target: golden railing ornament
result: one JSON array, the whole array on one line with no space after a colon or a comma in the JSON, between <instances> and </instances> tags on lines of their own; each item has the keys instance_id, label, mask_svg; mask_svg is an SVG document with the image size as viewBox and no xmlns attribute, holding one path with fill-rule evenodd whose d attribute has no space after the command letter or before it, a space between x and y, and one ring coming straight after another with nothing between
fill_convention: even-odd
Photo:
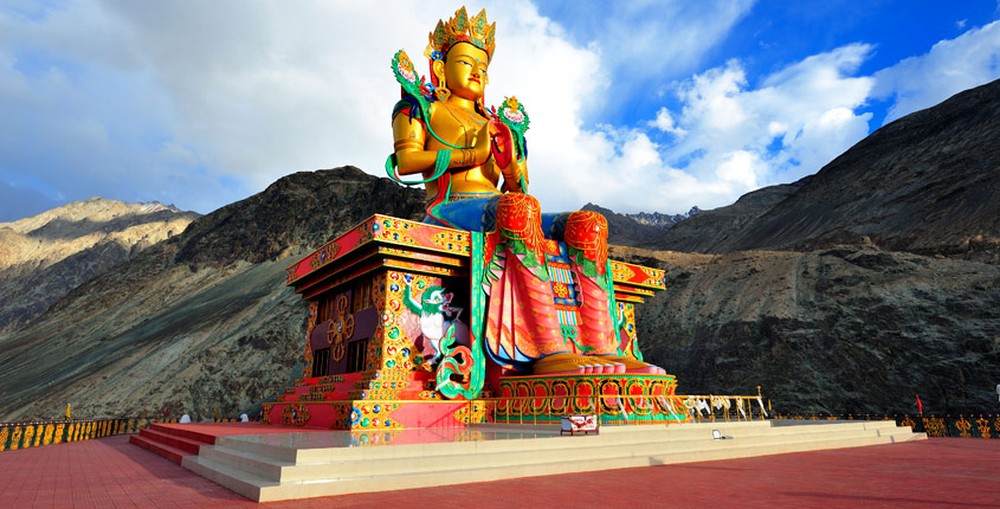
<instances>
[{"instance_id":1,"label":"golden railing ornament","mask_svg":"<svg viewBox=\"0 0 1000 509\"><path fill-rule=\"evenodd\" d=\"M980 416L976 421L976 425L979 431L982 438L988 439L992 438L991 433L990 425L990 421L984 417Z\"/></svg>"},{"instance_id":2,"label":"golden railing ornament","mask_svg":"<svg viewBox=\"0 0 1000 509\"><path fill-rule=\"evenodd\" d=\"M946 436L946 424L944 418L924 417L923 420L924 428L927 434L932 437L942 437Z\"/></svg>"},{"instance_id":3,"label":"golden railing ornament","mask_svg":"<svg viewBox=\"0 0 1000 509\"><path fill-rule=\"evenodd\" d=\"M960 436L964 438L971 438L971 434L970 431L972 427L972 423L963 416L959 416L961 417L955 423L956 428L960 431Z\"/></svg>"}]
</instances>

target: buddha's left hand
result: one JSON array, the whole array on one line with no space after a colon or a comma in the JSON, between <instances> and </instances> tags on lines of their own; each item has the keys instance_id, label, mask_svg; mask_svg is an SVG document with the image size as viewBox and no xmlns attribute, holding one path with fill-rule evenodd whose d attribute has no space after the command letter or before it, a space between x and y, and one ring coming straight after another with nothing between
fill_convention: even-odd
<instances>
[{"instance_id":1,"label":"buddha's left hand","mask_svg":"<svg viewBox=\"0 0 1000 509\"><path fill-rule=\"evenodd\" d=\"M513 144L512 135L509 127L499 121L494 117L489 122L489 129L491 136L492 143L491 145L493 158L496 165L502 169L507 168L510 164L513 158Z\"/></svg>"},{"instance_id":2,"label":"buddha's left hand","mask_svg":"<svg viewBox=\"0 0 1000 509\"><path fill-rule=\"evenodd\" d=\"M508 192L526 192L522 187L522 175L527 181L526 168L514 158L514 147L512 134L508 126L494 118L489 123L492 142L492 150L493 162L501 171L504 178L503 191Z\"/></svg>"}]
</instances>

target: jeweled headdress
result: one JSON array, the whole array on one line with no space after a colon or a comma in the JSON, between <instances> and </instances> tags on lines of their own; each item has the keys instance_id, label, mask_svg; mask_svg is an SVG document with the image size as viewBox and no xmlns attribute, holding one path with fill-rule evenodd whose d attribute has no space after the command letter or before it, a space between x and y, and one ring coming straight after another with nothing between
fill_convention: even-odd
<instances>
[{"instance_id":1,"label":"jeweled headdress","mask_svg":"<svg viewBox=\"0 0 1000 509\"><path fill-rule=\"evenodd\" d=\"M464 6L456 12L454 17L447 21L439 20L435 30L429 34L429 43L424 55L431 60L441 59L454 44L461 42L470 43L483 50L492 58L495 48L495 37L496 23L488 24L485 7L476 16L470 19Z\"/></svg>"}]
</instances>

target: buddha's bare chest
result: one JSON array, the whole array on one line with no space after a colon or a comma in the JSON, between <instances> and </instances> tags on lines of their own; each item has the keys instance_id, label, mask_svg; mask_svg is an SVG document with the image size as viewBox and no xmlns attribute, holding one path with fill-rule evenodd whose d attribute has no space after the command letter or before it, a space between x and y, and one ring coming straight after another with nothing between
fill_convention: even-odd
<instances>
[{"instance_id":1,"label":"buddha's bare chest","mask_svg":"<svg viewBox=\"0 0 1000 509\"><path fill-rule=\"evenodd\" d=\"M480 130L487 125L486 119L466 112L449 110L443 107L438 107L432 112L430 124L435 133L441 138L447 142L465 147L471 146Z\"/></svg>"}]
</instances>

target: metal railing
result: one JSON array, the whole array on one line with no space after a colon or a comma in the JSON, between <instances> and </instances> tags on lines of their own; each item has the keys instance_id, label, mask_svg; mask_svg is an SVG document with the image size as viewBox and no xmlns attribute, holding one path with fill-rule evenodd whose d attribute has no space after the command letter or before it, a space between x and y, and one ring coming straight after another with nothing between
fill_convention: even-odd
<instances>
[{"instance_id":1,"label":"metal railing","mask_svg":"<svg viewBox=\"0 0 1000 509\"><path fill-rule=\"evenodd\" d=\"M907 415L897 419L897 425L910 426L917 432L923 432L932 437L950 437L996 439L1000 439L1000 415L984 414L966 416L962 415L954 416L949 415L941 416L920 416L913 418Z\"/></svg>"},{"instance_id":2,"label":"metal railing","mask_svg":"<svg viewBox=\"0 0 1000 509\"><path fill-rule=\"evenodd\" d=\"M487 422L529 424L552 423L560 421L563 416L574 414L597 414L602 424L631 425L716 421L746 421L767 418L768 414L761 396L726 395L621 395L595 394L586 396L520 396L500 398L486 398L468 402L466 414L479 419L469 422Z\"/></svg>"},{"instance_id":3,"label":"metal railing","mask_svg":"<svg viewBox=\"0 0 1000 509\"><path fill-rule=\"evenodd\" d=\"M136 433L154 423L177 422L177 419L123 418L119 419L70 420L66 421L36 421L13 423L0 423L0 452L13 450L108 437L116 435Z\"/></svg>"},{"instance_id":4,"label":"metal railing","mask_svg":"<svg viewBox=\"0 0 1000 509\"><path fill-rule=\"evenodd\" d=\"M63 420L59 421L27 421L12 423L0 423L0 452L86 440L103 438L111 436L137 433L153 424L174 423L180 422L178 418L119 418L115 419ZM233 423L242 422L240 418L217 417L212 420L217 423Z\"/></svg>"}]
</instances>

